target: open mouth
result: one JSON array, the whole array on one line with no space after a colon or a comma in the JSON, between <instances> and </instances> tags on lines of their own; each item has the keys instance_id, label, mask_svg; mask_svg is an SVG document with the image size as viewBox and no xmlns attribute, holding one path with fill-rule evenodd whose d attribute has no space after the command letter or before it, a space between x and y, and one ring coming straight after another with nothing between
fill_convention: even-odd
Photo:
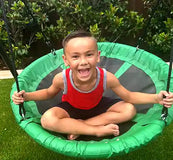
<instances>
[{"instance_id":1,"label":"open mouth","mask_svg":"<svg viewBox=\"0 0 173 160\"><path fill-rule=\"evenodd\" d=\"M90 69L88 68L84 69L79 69L78 71L81 77L85 77L89 76L90 72Z\"/></svg>"}]
</instances>

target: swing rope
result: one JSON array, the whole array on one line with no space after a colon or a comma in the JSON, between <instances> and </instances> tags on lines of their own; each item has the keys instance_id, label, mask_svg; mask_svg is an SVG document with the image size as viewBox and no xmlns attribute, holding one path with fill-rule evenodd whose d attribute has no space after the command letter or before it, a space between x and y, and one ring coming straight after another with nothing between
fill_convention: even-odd
<instances>
[{"instance_id":1,"label":"swing rope","mask_svg":"<svg viewBox=\"0 0 173 160\"><path fill-rule=\"evenodd\" d=\"M17 88L17 91L20 92L20 88L18 80L18 74L16 69L15 60L15 55L12 48L12 44L10 35L10 31L7 18L6 15L5 7L4 4L3 0L0 0L0 2L3 14L3 19L5 24L6 32L7 30L8 41L9 47L9 51L11 55L11 59L9 58L2 48L2 46L0 46L1 56L8 66L15 80ZM25 116L26 112L23 104L22 102L19 106L19 114L23 117L21 118L25 119Z\"/></svg>"}]
</instances>

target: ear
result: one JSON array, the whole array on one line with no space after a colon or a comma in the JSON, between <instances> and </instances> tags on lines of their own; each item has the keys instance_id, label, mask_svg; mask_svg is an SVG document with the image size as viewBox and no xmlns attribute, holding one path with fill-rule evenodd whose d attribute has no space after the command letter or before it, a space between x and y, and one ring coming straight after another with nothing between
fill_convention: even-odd
<instances>
[{"instance_id":1,"label":"ear","mask_svg":"<svg viewBox=\"0 0 173 160\"><path fill-rule=\"evenodd\" d=\"M67 61L66 55L63 54L62 56L65 66L69 66L68 59Z\"/></svg>"},{"instance_id":2,"label":"ear","mask_svg":"<svg viewBox=\"0 0 173 160\"><path fill-rule=\"evenodd\" d=\"M98 57L97 62L100 62L100 57L101 51L98 51Z\"/></svg>"}]
</instances>

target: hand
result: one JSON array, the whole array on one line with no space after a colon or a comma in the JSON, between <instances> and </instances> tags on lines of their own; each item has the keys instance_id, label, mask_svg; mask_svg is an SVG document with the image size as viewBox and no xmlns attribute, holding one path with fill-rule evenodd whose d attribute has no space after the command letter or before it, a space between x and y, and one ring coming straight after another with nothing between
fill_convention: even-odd
<instances>
[{"instance_id":1,"label":"hand","mask_svg":"<svg viewBox=\"0 0 173 160\"><path fill-rule=\"evenodd\" d=\"M165 91L161 91L158 95L159 104L163 105L168 108L170 108L173 104L173 93L169 92L169 93ZM167 98L164 98L165 97Z\"/></svg>"},{"instance_id":2,"label":"hand","mask_svg":"<svg viewBox=\"0 0 173 160\"><path fill-rule=\"evenodd\" d=\"M19 92L14 92L13 96L12 94L12 99L14 103L18 105L19 104L23 103L25 101L24 97L25 93L25 91L23 90Z\"/></svg>"}]
</instances>

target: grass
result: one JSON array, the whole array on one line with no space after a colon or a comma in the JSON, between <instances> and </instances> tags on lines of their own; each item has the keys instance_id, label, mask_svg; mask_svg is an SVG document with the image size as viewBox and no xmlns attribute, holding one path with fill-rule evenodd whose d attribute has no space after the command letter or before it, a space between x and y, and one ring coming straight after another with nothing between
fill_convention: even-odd
<instances>
[{"instance_id":1,"label":"grass","mask_svg":"<svg viewBox=\"0 0 173 160\"><path fill-rule=\"evenodd\" d=\"M0 121L1 119L0 128L0 160L64 160L76 160L79 158L73 158L64 156L44 148L38 144L25 133L18 125L15 120L14 116L10 107L9 96L12 84L14 83L14 82L13 78L9 80L0 80ZM173 158L173 137L172 139L173 131L173 122L172 124L167 127L166 127L161 136L151 142L147 145L137 150L125 155L119 156L115 158L110 158L113 160L113 159L122 160L151 160L149 159L156 160L172 160Z\"/></svg>"}]
</instances>

